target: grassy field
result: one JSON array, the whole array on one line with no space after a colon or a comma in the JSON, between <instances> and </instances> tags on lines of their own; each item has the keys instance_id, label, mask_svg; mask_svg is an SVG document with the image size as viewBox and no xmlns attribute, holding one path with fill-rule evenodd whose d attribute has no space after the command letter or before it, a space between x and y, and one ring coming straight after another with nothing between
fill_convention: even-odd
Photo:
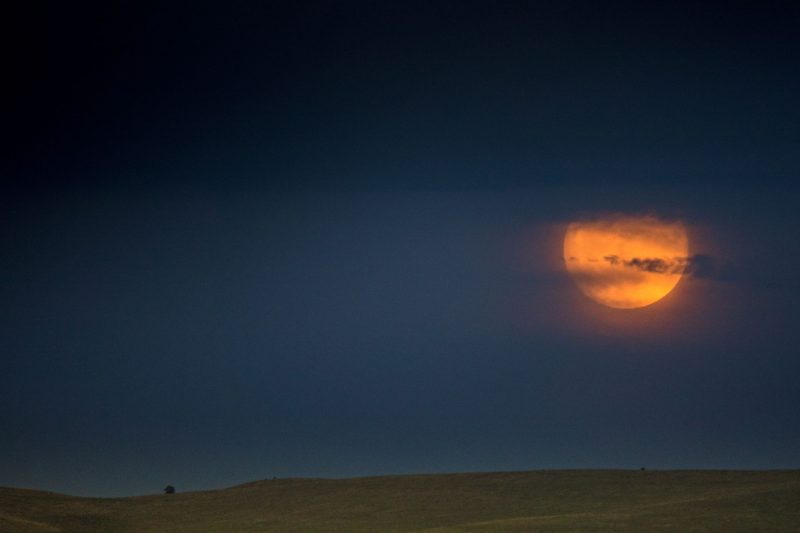
<instances>
[{"instance_id":1,"label":"grassy field","mask_svg":"<svg viewBox=\"0 0 800 533\"><path fill-rule=\"evenodd\" d=\"M238 532L261 531L312 532L442 532L615 531L800 531L800 471L615 471L552 471L400 476L344 479L291 479L254 482L222 490L124 498L82 498L29 490L0 488L0 531L131 532Z\"/></svg>"}]
</instances>

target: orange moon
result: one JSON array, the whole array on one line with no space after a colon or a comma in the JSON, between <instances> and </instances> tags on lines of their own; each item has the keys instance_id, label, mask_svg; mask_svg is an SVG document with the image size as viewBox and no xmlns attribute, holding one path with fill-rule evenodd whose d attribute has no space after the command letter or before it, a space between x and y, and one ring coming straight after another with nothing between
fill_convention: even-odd
<instances>
[{"instance_id":1,"label":"orange moon","mask_svg":"<svg viewBox=\"0 0 800 533\"><path fill-rule=\"evenodd\" d=\"M640 308L657 302L669 293L681 279L688 262L688 238L685 226L681 222L665 221L654 216L613 216L605 218L569 223L564 239L563 256L566 267L580 290L588 297L611 308L628 309Z\"/></svg>"}]
</instances>

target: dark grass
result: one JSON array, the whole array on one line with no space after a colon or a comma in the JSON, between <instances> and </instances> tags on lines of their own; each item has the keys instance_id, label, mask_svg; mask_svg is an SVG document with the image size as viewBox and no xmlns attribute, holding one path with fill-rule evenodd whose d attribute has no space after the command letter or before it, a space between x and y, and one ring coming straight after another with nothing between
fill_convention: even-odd
<instances>
[{"instance_id":1,"label":"dark grass","mask_svg":"<svg viewBox=\"0 0 800 533\"><path fill-rule=\"evenodd\" d=\"M588 471L584 470L396 476L343 479L291 479L254 482L222 490L122 498L83 498L19 489L0 489L0 531L131 532L246 532L250 531L325 532L486 531L491 532L554 531L800 531L800 471Z\"/></svg>"}]
</instances>

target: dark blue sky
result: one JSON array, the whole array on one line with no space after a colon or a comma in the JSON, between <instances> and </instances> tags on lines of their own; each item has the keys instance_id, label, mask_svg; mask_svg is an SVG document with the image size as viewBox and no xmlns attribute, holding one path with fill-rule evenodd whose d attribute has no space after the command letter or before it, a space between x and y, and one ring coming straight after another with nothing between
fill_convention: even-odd
<instances>
[{"instance_id":1,"label":"dark blue sky","mask_svg":"<svg viewBox=\"0 0 800 533\"><path fill-rule=\"evenodd\" d=\"M788 3L635 5L583 3L270 3L268 7L228 3L77 7L58 5L14 13L9 101L2 157L0 300L0 484L103 496L155 492L169 482L181 490L218 487L266 477L553 468L800 468L798 278L800 212L800 77L797 66L799 8ZM709 257L711 268L685 280L662 302L634 312L603 308L582 296L562 269L560 244L566 222L605 212L650 213L682 219L689 228L692 251Z\"/></svg>"}]
</instances>

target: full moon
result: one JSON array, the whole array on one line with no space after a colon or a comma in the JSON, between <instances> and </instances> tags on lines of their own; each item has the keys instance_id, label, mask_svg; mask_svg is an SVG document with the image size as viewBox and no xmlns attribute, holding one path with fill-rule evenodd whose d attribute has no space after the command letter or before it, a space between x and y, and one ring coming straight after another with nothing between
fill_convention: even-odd
<instances>
[{"instance_id":1,"label":"full moon","mask_svg":"<svg viewBox=\"0 0 800 533\"><path fill-rule=\"evenodd\" d=\"M588 297L602 304L613 308L626 309L640 308L657 302L669 293L681 279L688 262L688 239L685 226L681 222L666 221L654 216L614 216L605 218L569 223L564 239L563 256L567 271L571 274L578 288Z\"/></svg>"}]
</instances>

